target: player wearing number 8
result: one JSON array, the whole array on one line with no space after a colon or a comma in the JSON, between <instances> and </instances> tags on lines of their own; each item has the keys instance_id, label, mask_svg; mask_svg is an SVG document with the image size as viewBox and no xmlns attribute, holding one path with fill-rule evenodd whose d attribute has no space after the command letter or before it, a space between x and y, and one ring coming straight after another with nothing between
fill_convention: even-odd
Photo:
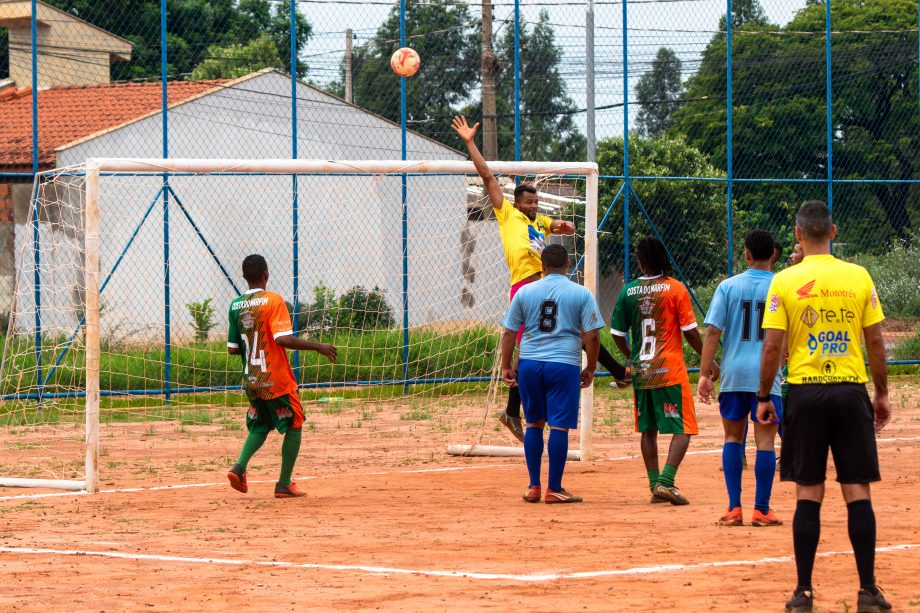
<instances>
[{"instance_id":1,"label":"player wearing number 8","mask_svg":"<svg viewBox=\"0 0 920 613\"><path fill-rule=\"evenodd\" d=\"M246 419L249 433L237 462L228 472L228 478L233 488L244 493L248 491L246 472L248 462L265 441L269 432L276 428L283 436L281 473L275 488L275 498L297 497L305 495L291 480L301 441L301 428L304 421L303 409L298 396L298 387L288 360L286 349L317 351L334 362L337 356L336 346L303 340L294 336L292 323L283 299L278 294L265 290L269 276L266 260L260 255L250 255L244 259L242 267L249 289L231 303L229 311L228 354L242 356L243 387L250 403Z\"/></svg>"},{"instance_id":2,"label":"player wearing number 8","mask_svg":"<svg viewBox=\"0 0 920 613\"><path fill-rule=\"evenodd\" d=\"M521 288L515 295L503 322L501 362L503 379L512 387L519 386L526 420L524 447L530 483L523 496L526 502L539 502L541 498L541 463L544 445L544 428L548 423L550 432L547 448L549 459L548 487L544 499L546 503L581 503L581 498L566 491L561 484L568 450L568 429L577 428L580 388L592 385L600 343L598 330L605 325L595 300L587 289L571 281L565 276L568 260L566 249L560 245L550 245L543 250L541 256L544 278ZM517 330L523 325L524 330L517 373L512 365ZM582 345L587 357L586 367L581 369Z\"/></svg>"},{"instance_id":3,"label":"player wearing number 8","mask_svg":"<svg viewBox=\"0 0 920 613\"><path fill-rule=\"evenodd\" d=\"M643 276L623 287L617 299L611 322L611 333L617 346L632 362L635 422L636 431L641 433L641 450L648 475L653 502L669 502L675 505L689 504L674 485L675 475L689 445L690 437L698 432L688 374L683 357L681 333L696 352L701 353L702 343L688 292L682 283L665 275L670 265L662 242L648 235L639 241L637 252L638 260ZM673 434L664 470L659 472L657 437L659 432ZM632 330L632 348L628 346L626 336Z\"/></svg>"}]
</instances>

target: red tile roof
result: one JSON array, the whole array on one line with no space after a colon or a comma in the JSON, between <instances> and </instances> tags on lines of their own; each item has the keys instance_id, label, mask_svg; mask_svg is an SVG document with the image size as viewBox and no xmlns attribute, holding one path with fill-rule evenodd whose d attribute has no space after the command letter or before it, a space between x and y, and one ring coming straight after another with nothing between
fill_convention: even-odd
<instances>
[{"instance_id":1,"label":"red tile roof","mask_svg":"<svg viewBox=\"0 0 920 613\"><path fill-rule=\"evenodd\" d=\"M54 167L56 160L56 149L94 134L140 118L161 109L161 83L154 82L57 87L39 91L39 165L42 170ZM0 171L30 172L32 161L32 88L17 89L11 88L0 92ZM219 87L228 81L218 80L191 82L169 82L168 103L172 105Z\"/></svg>"}]
</instances>

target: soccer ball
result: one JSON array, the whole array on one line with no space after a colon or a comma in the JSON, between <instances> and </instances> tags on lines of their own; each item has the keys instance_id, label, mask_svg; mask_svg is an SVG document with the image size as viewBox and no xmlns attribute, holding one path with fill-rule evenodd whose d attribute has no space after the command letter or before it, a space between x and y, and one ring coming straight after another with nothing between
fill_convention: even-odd
<instances>
[{"instance_id":1,"label":"soccer ball","mask_svg":"<svg viewBox=\"0 0 920 613\"><path fill-rule=\"evenodd\" d=\"M395 74L401 77L410 77L417 73L421 64L419 55L416 51L408 47L403 47L394 52L390 60L390 67Z\"/></svg>"}]
</instances>

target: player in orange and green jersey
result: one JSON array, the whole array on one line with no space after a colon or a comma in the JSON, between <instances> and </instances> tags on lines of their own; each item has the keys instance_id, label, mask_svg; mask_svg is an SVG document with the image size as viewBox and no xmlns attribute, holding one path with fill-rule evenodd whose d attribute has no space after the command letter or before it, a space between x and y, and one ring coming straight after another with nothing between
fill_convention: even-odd
<instances>
[{"instance_id":1,"label":"player in orange and green jersey","mask_svg":"<svg viewBox=\"0 0 920 613\"><path fill-rule=\"evenodd\" d=\"M689 379L683 356L682 335L699 355L703 349L688 291L683 284L666 275L669 268L668 258L662 243L654 237L646 236L640 240L637 250L638 261L643 276L625 286L618 296L611 322L611 332L618 349L631 359L634 394L634 410L636 431L641 433L641 449L648 475L653 502L669 502L675 505L689 504L674 485L675 475L689 445L690 437L698 431ZM659 432L672 434L667 461L659 473L657 438ZM632 348L627 344L626 335L632 331ZM717 379L717 366L712 372Z\"/></svg>"},{"instance_id":2,"label":"player in orange and green jersey","mask_svg":"<svg viewBox=\"0 0 920 613\"><path fill-rule=\"evenodd\" d=\"M337 355L336 346L303 340L294 336L292 323L285 303L279 294L265 290L269 276L266 260L260 255L250 255L243 260L242 271L250 289L232 301L229 311L228 354L242 356L242 384L250 404L247 415L248 435L238 460L227 473L232 488L244 493L248 491L246 472L248 462L265 441L269 432L276 428L283 436L281 473L275 488L275 498L299 497L306 495L290 480L299 451L304 414L298 395L298 387L288 360L286 349L315 351L335 362Z\"/></svg>"},{"instance_id":3,"label":"player in orange and green jersey","mask_svg":"<svg viewBox=\"0 0 920 613\"><path fill-rule=\"evenodd\" d=\"M515 187L513 205L505 198L502 190L474 141L479 125L478 121L471 128L464 116L454 116L452 126L467 146L472 161L485 186L497 220L510 276L510 300L523 285L539 280L542 276L541 254L545 245L545 237L551 234L571 235L576 231L573 222L553 219L538 213L538 195L536 187L532 183L524 182ZM521 420L521 401L518 388L511 386L506 410L499 416L499 421L509 429L519 441L523 442L524 432ZM598 360L611 374L620 388L628 385L626 368L617 362L601 344ZM524 330L523 326L518 330L517 342L519 346Z\"/></svg>"}]
</instances>

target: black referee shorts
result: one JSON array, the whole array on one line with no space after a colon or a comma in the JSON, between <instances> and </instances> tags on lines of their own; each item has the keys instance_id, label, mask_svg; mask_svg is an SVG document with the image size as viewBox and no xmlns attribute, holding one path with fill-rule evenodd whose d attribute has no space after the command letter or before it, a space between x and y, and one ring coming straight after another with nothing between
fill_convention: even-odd
<instances>
[{"instance_id":1,"label":"black referee shorts","mask_svg":"<svg viewBox=\"0 0 920 613\"><path fill-rule=\"evenodd\" d=\"M784 406L781 454L781 480L795 482L801 485L815 485L825 482L828 448L833 454L838 482L845 484L868 483L880 480L880 476L874 425L874 413L865 385L853 383L813 384L790 385L787 402Z\"/></svg>"}]
</instances>

